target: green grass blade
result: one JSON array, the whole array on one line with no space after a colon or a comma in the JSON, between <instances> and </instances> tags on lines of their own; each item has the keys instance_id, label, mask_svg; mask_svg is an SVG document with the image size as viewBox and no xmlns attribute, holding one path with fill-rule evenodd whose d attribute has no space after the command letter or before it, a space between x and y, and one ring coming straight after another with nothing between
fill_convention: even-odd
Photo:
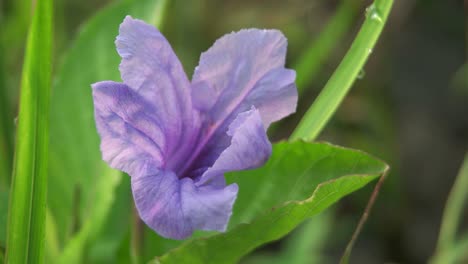
<instances>
[{"instance_id":1,"label":"green grass blade","mask_svg":"<svg viewBox=\"0 0 468 264\"><path fill-rule=\"evenodd\" d=\"M465 263L468 259L468 234L465 234L461 239L450 248L446 251L442 252L441 254L434 257L429 263L432 264L450 264Z\"/></svg>"},{"instance_id":2,"label":"green grass blade","mask_svg":"<svg viewBox=\"0 0 468 264\"><path fill-rule=\"evenodd\" d=\"M327 25L320 34L317 39L314 39L306 49L306 51L301 55L299 60L291 67L296 70L297 75L296 84L298 88L299 94L301 94L305 91L306 87L316 76L324 62L329 56L339 42L352 26L352 22L355 17L360 5L359 1L342 0L336 12Z\"/></svg>"},{"instance_id":3,"label":"green grass blade","mask_svg":"<svg viewBox=\"0 0 468 264\"><path fill-rule=\"evenodd\" d=\"M22 79L15 154L14 169L11 188L7 236L6 263L42 263L44 259L44 248L46 201L49 128L49 98L51 79L51 52L52 30L52 0L37 0L36 8L28 37Z\"/></svg>"},{"instance_id":4,"label":"green grass blade","mask_svg":"<svg viewBox=\"0 0 468 264\"><path fill-rule=\"evenodd\" d=\"M1 191L0 189L0 251L4 251L6 247L6 230L7 226L8 206L8 192L6 191Z\"/></svg>"},{"instance_id":5,"label":"green grass blade","mask_svg":"<svg viewBox=\"0 0 468 264\"><path fill-rule=\"evenodd\" d=\"M437 255L435 263L453 263L453 262L443 258L442 256L449 256L451 255L446 253L452 251L456 246L456 235L459 224L464 211L463 210L465 205L468 201L468 153L467 153L454 185L449 195L443 216L441 228L437 248Z\"/></svg>"},{"instance_id":6,"label":"green grass blade","mask_svg":"<svg viewBox=\"0 0 468 264\"><path fill-rule=\"evenodd\" d=\"M338 67L322 91L307 112L293 133L291 139L297 139L302 138L308 140L314 140L322 130L338 107L351 87L372 51L380 34L382 31L393 3L393 0L376 0L372 5L367 8L366 15L366 19L351 47Z\"/></svg>"},{"instance_id":7,"label":"green grass blade","mask_svg":"<svg viewBox=\"0 0 468 264\"><path fill-rule=\"evenodd\" d=\"M0 33L0 158L0 182L0 191L5 191L9 188L13 157L13 115L10 102L9 92L7 88L6 73L7 65L6 54L7 56L6 47L5 34L2 30ZM4 25L6 21L4 16L2 7L0 3L0 24Z\"/></svg>"},{"instance_id":8,"label":"green grass blade","mask_svg":"<svg viewBox=\"0 0 468 264\"><path fill-rule=\"evenodd\" d=\"M12 164L13 142L13 137L12 133L13 129L13 114L10 107L9 96L6 84L5 64L4 57L5 49L2 41L0 39L0 158L0 181L0 191L4 191L7 190L10 183L11 169Z\"/></svg>"}]
</instances>

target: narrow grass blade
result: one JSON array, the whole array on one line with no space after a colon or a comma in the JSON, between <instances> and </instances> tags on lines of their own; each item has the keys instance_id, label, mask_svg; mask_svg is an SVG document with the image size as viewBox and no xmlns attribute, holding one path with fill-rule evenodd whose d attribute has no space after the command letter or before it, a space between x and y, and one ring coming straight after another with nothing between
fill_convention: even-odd
<instances>
[{"instance_id":1,"label":"narrow grass blade","mask_svg":"<svg viewBox=\"0 0 468 264\"><path fill-rule=\"evenodd\" d=\"M11 169L12 165L13 141L13 137L12 133L13 129L13 119L11 111L8 91L6 87L5 60L4 61L5 55L5 48L2 41L0 39L0 158L0 191L6 191L10 183Z\"/></svg>"},{"instance_id":2,"label":"narrow grass blade","mask_svg":"<svg viewBox=\"0 0 468 264\"><path fill-rule=\"evenodd\" d=\"M466 263L468 260L468 234L465 234L458 242L453 245L453 247L449 248L446 251L442 252L431 259L430 264L449 264Z\"/></svg>"},{"instance_id":3,"label":"narrow grass blade","mask_svg":"<svg viewBox=\"0 0 468 264\"><path fill-rule=\"evenodd\" d=\"M338 107L351 87L372 51L376 42L382 31L393 3L393 0L376 0L366 11L366 19L351 47L338 67L322 91L307 112L293 133L291 139L299 139L314 140L322 130Z\"/></svg>"},{"instance_id":4,"label":"narrow grass blade","mask_svg":"<svg viewBox=\"0 0 468 264\"><path fill-rule=\"evenodd\" d=\"M52 0L37 0L36 7L28 38L22 76L18 122L16 141L15 158L10 198L7 238L6 263L42 263L44 259L44 247L46 202L49 126L49 98L51 79L51 52L52 30Z\"/></svg>"},{"instance_id":5,"label":"narrow grass blade","mask_svg":"<svg viewBox=\"0 0 468 264\"><path fill-rule=\"evenodd\" d=\"M437 248L436 257L434 263L455 263L444 258L444 256L448 257L452 254L447 254L456 248L456 234L459 227L460 220L463 214L463 210L466 203L468 203L468 153L467 153L459 173L452 189L449 195L443 216L441 228ZM468 244L468 241L463 243Z\"/></svg>"}]
</instances>

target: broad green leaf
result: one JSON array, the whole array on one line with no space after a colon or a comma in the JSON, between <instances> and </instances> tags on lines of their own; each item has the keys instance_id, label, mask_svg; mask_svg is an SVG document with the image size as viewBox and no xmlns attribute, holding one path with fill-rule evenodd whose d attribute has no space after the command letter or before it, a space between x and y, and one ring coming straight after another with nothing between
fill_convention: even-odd
<instances>
[{"instance_id":1,"label":"broad green leaf","mask_svg":"<svg viewBox=\"0 0 468 264\"><path fill-rule=\"evenodd\" d=\"M229 182L237 182L239 186L239 193L231 221L229 230L225 233L219 234L206 238L194 239L169 252L156 260L162 263L234 263L258 246L280 238L287 234L303 221L321 212L345 196L361 188L385 172L389 168L386 164L362 152L322 143L308 143L300 141L279 143L274 146L272 156L265 166L255 170L232 173L227 177Z\"/></svg>"},{"instance_id":2,"label":"broad green leaf","mask_svg":"<svg viewBox=\"0 0 468 264\"><path fill-rule=\"evenodd\" d=\"M28 37L21 81L21 88L15 151L14 169L9 201L9 214L8 218L6 263L44 263L44 242L45 231L47 179L49 134L49 98L51 83L52 18L52 0L37 0L35 9Z\"/></svg>"},{"instance_id":3,"label":"broad green leaf","mask_svg":"<svg viewBox=\"0 0 468 264\"><path fill-rule=\"evenodd\" d=\"M230 222L230 228L242 223L249 222L260 213L267 209L288 201L299 201L307 199L314 191L320 183L346 175L363 174L379 175L386 169L386 165L382 162L373 158L362 152L331 145L326 143L308 143L301 141L294 142L283 142L275 144L272 156L266 165L259 169L232 173L227 176L227 181L239 183L239 194L234 207L234 212Z\"/></svg>"},{"instance_id":4,"label":"broad green leaf","mask_svg":"<svg viewBox=\"0 0 468 264\"><path fill-rule=\"evenodd\" d=\"M125 206L115 206L116 201L115 192L121 181L122 173L111 169L102 161L99 149L99 141L94 122L91 83L103 80L120 80L118 69L120 59L115 48L114 41L118 33L118 27L127 14L154 24L161 24L162 12L167 2L163 0L144 0L119 2L100 11L82 27L73 44L66 53L57 74L53 89L51 119L51 163L49 184L51 188L48 198L49 205L56 224L57 241L60 245L62 253L57 261L65 263L75 263L81 261L85 251L97 241L104 228L112 221L111 216L122 215L122 211L110 214L111 210L128 210ZM113 230L115 240L123 239L126 230L120 227ZM113 250L117 250L120 241L105 246L106 255ZM94 249L88 249L95 257L101 255Z\"/></svg>"}]
</instances>

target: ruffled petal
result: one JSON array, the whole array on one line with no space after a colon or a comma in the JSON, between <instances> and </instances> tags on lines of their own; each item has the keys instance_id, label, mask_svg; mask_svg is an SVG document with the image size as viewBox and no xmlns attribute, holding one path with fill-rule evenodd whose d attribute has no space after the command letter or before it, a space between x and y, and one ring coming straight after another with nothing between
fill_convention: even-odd
<instances>
[{"instance_id":1,"label":"ruffled petal","mask_svg":"<svg viewBox=\"0 0 468 264\"><path fill-rule=\"evenodd\" d=\"M93 83L93 95L95 112L95 119L98 132L101 138L101 142L100 146L103 158L111 167L121 170L131 175L143 172L149 166L162 167L164 162L163 152L166 145L166 138L163 131L157 116L155 116L153 107L126 85L109 81Z\"/></svg>"},{"instance_id":2,"label":"ruffled petal","mask_svg":"<svg viewBox=\"0 0 468 264\"><path fill-rule=\"evenodd\" d=\"M137 209L142 220L159 234L167 238L178 239L183 239L189 237L195 229L224 231L225 230L232 211L232 207L237 195L238 186L234 184L221 188L216 188L212 186L197 187L190 178L179 179L172 171L157 171L147 176L131 177L133 195Z\"/></svg>"},{"instance_id":3,"label":"ruffled petal","mask_svg":"<svg viewBox=\"0 0 468 264\"><path fill-rule=\"evenodd\" d=\"M223 151L214 163L212 167L208 168L203 174L196 185L204 185L213 181L218 181L226 172L243 170L256 168L262 166L268 159L271 154L272 148L271 144L268 139L258 110L253 108L252 110L239 114L235 120L231 124L227 133L231 138L230 146Z\"/></svg>"},{"instance_id":4,"label":"ruffled petal","mask_svg":"<svg viewBox=\"0 0 468 264\"><path fill-rule=\"evenodd\" d=\"M192 82L192 98L194 106L200 111L202 120L202 135L196 150L192 152L189 161L197 159L195 169L203 169L212 166L221 153L230 145L230 137L226 133L229 126L239 113L250 110L252 106L258 109L265 129L272 123L294 112L297 104L297 90L295 84L295 71L284 68L287 43L286 39L280 31L272 30L249 29L226 35L216 41L212 47L201 55L199 66L195 70ZM193 157L197 155L201 157Z\"/></svg>"},{"instance_id":5,"label":"ruffled petal","mask_svg":"<svg viewBox=\"0 0 468 264\"><path fill-rule=\"evenodd\" d=\"M199 66L196 69L192 81L192 96L194 104L210 120L210 126L219 126L223 123L229 123L241 112L248 111L253 105L258 109L266 127L272 122L276 121L294 112L296 108L297 96L297 90L294 83L295 77L295 72L284 68L287 44L287 40L280 31L272 30L249 29L226 35L216 41L212 47L201 55Z\"/></svg>"},{"instance_id":6,"label":"ruffled petal","mask_svg":"<svg viewBox=\"0 0 468 264\"><path fill-rule=\"evenodd\" d=\"M283 68L279 68L270 71L261 79L257 82L255 89L252 90L249 96L246 100L247 103L252 105L259 109L262 120L265 127L268 128L271 123L279 120L295 112L298 98L297 91L295 84L295 78L296 76L295 71Z\"/></svg>"},{"instance_id":7,"label":"ruffled petal","mask_svg":"<svg viewBox=\"0 0 468 264\"><path fill-rule=\"evenodd\" d=\"M166 134L171 136L167 139L168 152L166 157L169 168L175 168L181 164L193 145L198 134L199 122L198 112L193 110L190 92L190 84L181 64L165 37L155 28L141 21L127 16L121 24L116 42L117 50L122 59L120 66L121 77L128 86L154 105L155 115L160 118L160 123Z\"/></svg>"},{"instance_id":8,"label":"ruffled petal","mask_svg":"<svg viewBox=\"0 0 468 264\"><path fill-rule=\"evenodd\" d=\"M223 232L226 230L232 211L233 205L237 197L238 189L237 184L232 184L225 187L220 187L213 184L202 186L198 186L189 178L184 178L182 181L182 186L183 210L184 214L189 216L191 225L193 229L197 229L209 231L218 231Z\"/></svg>"}]
</instances>

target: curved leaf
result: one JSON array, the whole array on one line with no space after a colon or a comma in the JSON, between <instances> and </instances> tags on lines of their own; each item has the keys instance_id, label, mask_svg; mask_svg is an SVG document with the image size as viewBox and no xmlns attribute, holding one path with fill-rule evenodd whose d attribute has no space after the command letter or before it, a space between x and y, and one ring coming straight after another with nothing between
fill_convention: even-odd
<instances>
[{"instance_id":1,"label":"curved leaf","mask_svg":"<svg viewBox=\"0 0 468 264\"><path fill-rule=\"evenodd\" d=\"M256 170L233 173L228 176L228 180L237 182L239 186L239 195L231 221L231 228L225 233L189 241L155 260L156 263L234 263L244 255L260 245L280 238L288 233L305 220L321 212L348 194L360 189L386 171L388 167L385 163L359 151L339 147L324 143L307 143L299 141L275 144L272 157L264 167Z\"/></svg>"}]
</instances>

